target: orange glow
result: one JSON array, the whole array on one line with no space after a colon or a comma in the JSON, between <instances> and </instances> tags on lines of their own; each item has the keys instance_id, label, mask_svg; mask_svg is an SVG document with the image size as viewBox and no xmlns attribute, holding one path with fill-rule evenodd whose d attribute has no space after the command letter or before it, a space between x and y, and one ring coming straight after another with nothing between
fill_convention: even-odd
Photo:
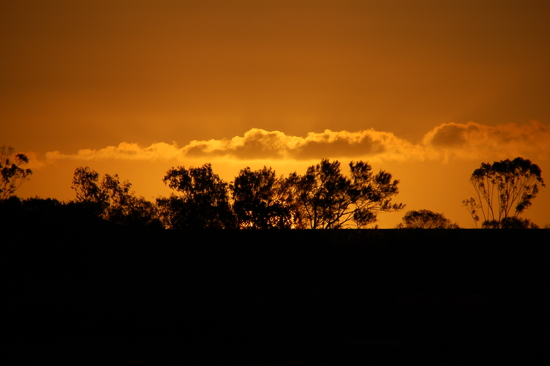
<instances>
[{"instance_id":1,"label":"orange glow","mask_svg":"<svg viewBox=\"0 0 550 366\"><path fill-rule=\"evenodd\" d=\"M344 165L353 160L368 160L376 170L385 169L402 182L398 200L411 209L428 209L442 213L465 228L473 226L460 201L470 195L469 176L481 163L522 156L541 166L545 178L550 170L550 68L550 22L550 3L542 2L528 6L515 2L350 1L340 2L294 1L119 1L70 2L54 0L27 5L19 1L5 2L0 13L0 142L28 154L35 174L17 193L22 197L38 196L72 200L70 184L75 167L85 166L129 180L137 193L149 199L170 193L160 180L172 165L198 166L210 161L215 171L229 181L244 167L272 166L278 174L301 173L322 158L338 159ZM525 216L542 225L550 223L550 193L543 189ZM393 227L405 213L379 215L381 227Z\"/></svg>"}]
</instances>

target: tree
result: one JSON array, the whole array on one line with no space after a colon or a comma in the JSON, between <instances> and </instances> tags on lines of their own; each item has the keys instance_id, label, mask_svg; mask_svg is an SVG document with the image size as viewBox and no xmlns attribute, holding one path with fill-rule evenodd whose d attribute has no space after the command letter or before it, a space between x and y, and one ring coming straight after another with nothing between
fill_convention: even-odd
<instances>
[{"instance_id":1,"label":"tree","mask_svg":"<svg viewBox=\"0 0 550 366\"><path fill-rule=\"evenodd\" d=\"M406 213L402 219L402 223L398 224L397 228L404 229L458 229L459 227L457 224L452 222L448 219L442 214L433 212L429 210L414 210Z\"/></svg>"},{"instance_id":2,"label":"tree","mask_svg":"<svg viewBox=\"0 0 550 366\"><path fill-rule=\"evenodd\" d=\"M77 167L73 175L73 179L71 187L75 192L76 196L75 202L80 203L82 207L95 216L102 217L109 204L109 197L106 191L99 180L99 173L87 167Z\"/></svg>"},{"instance_id":3,"label":"tree","mask_svg":"<svg viewBox=\"0 0 550 366\"><path fill-rule=\"evenodd\" d=\"M112 176L106 173L100 182L99 177L99 173L87 167L80 167L75 170L73 178L72 187L75 191L76 195L76 203L80 204L82 208L91 214L119 225L126 226L156 226L160 227L156 206L142 197L136 197L134 193L130 191L132 184L128 181L120 182L118 175Z\"/></svg>"},{"instance_id":4,"label":"tree","mask_svg":"<svg viewBox=\"0 0 550 366\"><path fill-rule=\"evenodd\" d=\"M540 168L529 160L518 157L511 161L507 159L492 164L482 163L480 168L474 171L470 179L475 191L475 197L464 200L463 204L471 215L477 228L477 223L480 219L479 212L483 217L482 227L499 227L509 218L516 218L532 205L532 201L537 195L541 186L545 187Z\"/></svg>"},{"instance_id":5,"label":"tree","mask_svg":"<svg viewBox=\"0 0 550 366\"><path fill-rule=\"evenodd\" d=\"M230 186L232 192L233 204L233 208L237 221L237 225L241 228L264 229L270 229L274 228L283 229L287 229L301 227L295 200L293 187L289 178L277 178L275 171L264 166L264 169L253 171L248 167L242 170Z\"/></svg>"},{"instance_id":6,"label":"tree","mask_svg":"<svg viewBox=\"0 0 550 366\"><path fill-rule=\"evenodd\" d=\"M391 174L381 170L378 174L373 175L371 166L363 161L349 163L352 178L342 175L339 161L330 162L324 158L319 164L309 167L305 175L296 179L297 189L297 198L308 226L313 229L335 229L349 226L353 221L358 229L370 224L376 222L378 213L397 211L404 208L404 204L391 204L392 197L398 193L398 180L392 180Z\"/></svg>"},{"instance_id":7,"label":"tree","mask_svg":"<svg viewBox=\"0 0 550 366\"><path fill-rule=\"evenodd\" d=\"M6 199L14 195L15 191L26 181L30 179L30 175L32 175L32 170L22 168L21 165L28 164L30 159L24 154L20 153L13 155L14 150L13 147L8 147L4 145L0 149L0 172L1 176L0 185L0 200Z\"/></svg>"},{"instance_id":8,"label":"tree","mask_svg":"<svg viewBox=\"0 0 550 366\"><path fill-rule=\"evenodd\" d=\"M182 166L168 170L162 181L171 188L181 194L157 199L157 204L161 211L161 215L166 227L173 228L208 229L236 228L236 222L229 203L228 184L221 179L218 175L213 173L211 165L207 163L201 167L187 169Z\"/></svg>"}]
</instances>

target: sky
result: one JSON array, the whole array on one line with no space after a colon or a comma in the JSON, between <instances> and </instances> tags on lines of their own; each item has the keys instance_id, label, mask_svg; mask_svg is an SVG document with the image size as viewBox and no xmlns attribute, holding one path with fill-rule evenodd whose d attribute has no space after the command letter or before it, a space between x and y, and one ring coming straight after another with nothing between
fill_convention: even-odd
<instances>
[{"instance_id":1,"label":"sky","mask_svg":"<svg viewBox=\"0 0 550 366\"><path fill-rule=\"evenodd\" d=\"M408 210L427 209L441 213L464 228L474 224L461 202L474 194L468 178L481 163L524 157L540 166L545 179L550 166L550 1L477 0L295 1L130 0L29 1L0 1L0 142L28 155L34 174L16 193L21 197L49 197L67 200L76 198L70 187L75 167L84 166L131 181L136 194L151 200L171 193L161 180L167 170L176 166L200 166L208 162L225 181L231 181L242 168L271 166L281 175L296 171L300 175L323 158L341 161L344 173L350 161L362 160L400 180L400 192L393 200L407 205L404 211L379 215L379 227L394 227ZM540 225L550 224L550 193L546 187L523 216Z\"/></svg>"}]
</instances>

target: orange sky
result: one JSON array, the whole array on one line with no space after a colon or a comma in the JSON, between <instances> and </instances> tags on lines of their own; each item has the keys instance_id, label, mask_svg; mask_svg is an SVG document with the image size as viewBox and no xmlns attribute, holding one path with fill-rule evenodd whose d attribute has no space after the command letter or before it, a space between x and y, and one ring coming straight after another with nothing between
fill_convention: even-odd
<instances>
[{"instance_id":1,"label":"orange sky","mask_svg":"<svg viewBox=\"0 0 550 366\"><path fill-rule=\"evenodd\" d=\"M550 3L546 1L258 1L19 1L0 4L0 141L30 155L35 172L31 180L19 189L18 195L73 199L70 183L75 167L84 165L131 180L137 193L149 199L169 193L161 181L164 172L174 165L197 166L209 161L221 176L230 181L242 167L272 166L280 173L301 172L324 157L340 160L344 164L359 159L371 162L375 170L385 169L401 180L401 194L395 199L408 205L404 212L380 216L381 227L393 227L408 209L430 209L442 213L466 228L473 225L460 201L471 196L468 177L481 163L521 156L539 164L546 179L550 168ZM550 193L544 188L525 215L540 225L550 223Z\"/></svg>"}]
</instances>

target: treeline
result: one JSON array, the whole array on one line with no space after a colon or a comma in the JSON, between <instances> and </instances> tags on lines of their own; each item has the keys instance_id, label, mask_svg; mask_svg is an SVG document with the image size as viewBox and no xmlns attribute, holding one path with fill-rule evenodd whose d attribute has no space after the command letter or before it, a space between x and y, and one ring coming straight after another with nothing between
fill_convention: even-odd
<instances>
[{"instance_id":1,"label":"treeline","mask_svg":"<svg viewBox=\"0 0 550 366\"><path fill-rule=\"evenodd\" d=\"M55 217L68 222L87 220L99 225L177 229L319 229L364 228L376 222L379 213L397 211L404 208L404 203L392 203L392 198L399 193L399 181L393 179L391 174L382 170L375 174L369 164L361 161L349 163L350 175L342 174L340 162L323 159L320 163L309 167L304 175L293 173L286 176L277 176L273 169L265 167L258 170L242 169L232 182L226 182L214 173L210 164L187 168L181 166L172 168L164 175L163 182L174 191L169 197L158 197L154 203L131 192L131 182L121 181L118 175L101 175L88 167L80 167L75 170L72 183L77 198L68 202L63 202L53 199L32 198L23 200L13 196L0 202L0 208L4 216L3 221L12 220L52 221Z\"/></svg>"},{"instance_id":2,"label":"treeline","mask_svg":"<svg viewBox=\"0 0 550 366\"><path fill-rule=\"evenodd\" d=\"M37 198L21 200L13 194L32 174L32 170L21 168L30 161L25 154L13 154L14 148L3 146L0 151L0 217L3 223L19 223L26 222L43 223L60 222L73 224L87 222L99 225L177 229L323 229L365 228L376 223L380 213L400 211L406 206L402 203L393 203L392 199L399 193L399 180L393 179L391 174L382 170L374 174L370 165L364 161L349 162L349 174L343 174L340 162L324 159L318 164L310 166L303 175L292 173L287 176L278 176L271 167L253 170L248 167L241 170L232 182L226 182L213 172L210 164L187 168L180 166L169 169L162 180L172 191L169 197L157 197L154 203L134 194L129 181L120 181L119 175L101 175L88 167L78 167L74 173L72 186L77 198L68 202ZM477 228L480 221L482 228L539 228L535 223L519 217L532 203L540 188L545 187L540 168L529 160L519 157L515 159L483 164L475 170L470 178L476 196L462 201ZM424 210L408 211L397 228L424 228L450 229L459 227L442 214Z\"/></svg>"}]
</instances>

